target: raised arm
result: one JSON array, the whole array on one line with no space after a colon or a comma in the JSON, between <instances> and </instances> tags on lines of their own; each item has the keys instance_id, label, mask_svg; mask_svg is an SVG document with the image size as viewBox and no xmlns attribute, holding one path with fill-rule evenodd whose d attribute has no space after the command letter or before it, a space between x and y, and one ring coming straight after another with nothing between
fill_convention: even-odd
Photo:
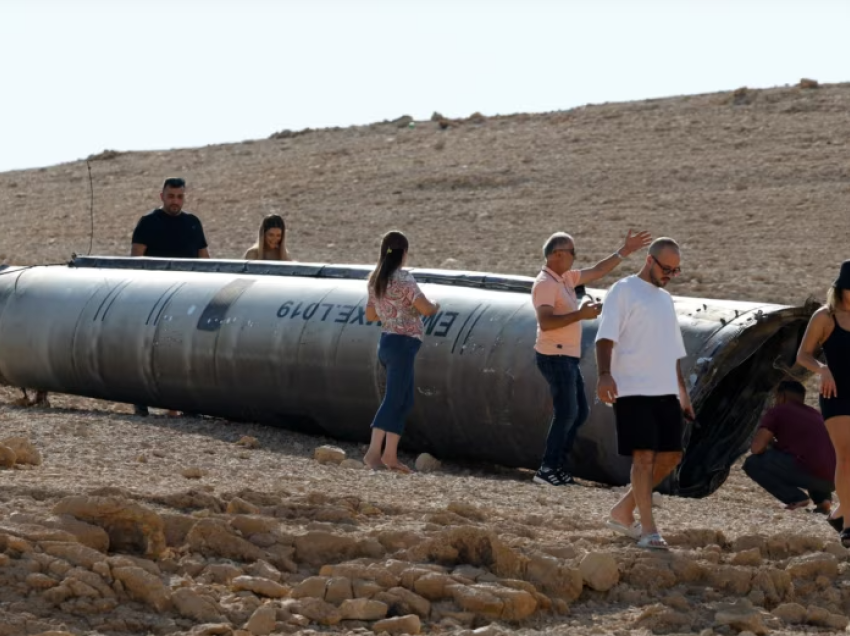
<instances>
[{"instance_id":1,"label":"raised arm","mask_svg":"<svg viewBox=\"0 0 850 636\"><path fill-rule=\"evenodd\" d=\"M590 268L580 270L580 276L578 284L583 285L599 279L611 272L622 260L626 258L632 253L647 246L651 243L652 239L651 235L645 231L641 231L634 234L632 230L629 231L623 245L613 254L599 262Z\"/></svg>"}]
</instances>

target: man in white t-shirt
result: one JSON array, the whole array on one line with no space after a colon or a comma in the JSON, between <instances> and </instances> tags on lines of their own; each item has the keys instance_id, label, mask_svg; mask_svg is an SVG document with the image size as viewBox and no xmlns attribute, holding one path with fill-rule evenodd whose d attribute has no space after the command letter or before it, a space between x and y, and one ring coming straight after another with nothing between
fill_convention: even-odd
<instances>
[{"instance_id":1,"label":"man in white t-shirt","mask_svg":"<svg viewBox=\"0 0 850 636\"><path fill-rule=\"evenodd\" d=\"M597 392L601 401L614 406L619 454L632 457L631 486L622 499L612 508L607 525L619 533L638 539L638 545L645 548L666 549L667 544L658 531L652 515L652 490L678 466L682 455L683 412L692 419L694 414L679 361L686 353L672 298L663 288L681 272L679 246L672 238L660 238L653 241L641 272L614 283L606 296L596 340L598 379ZM635 507L640 514L640 525L634 520Z\"/></svg>"}]
</instances>

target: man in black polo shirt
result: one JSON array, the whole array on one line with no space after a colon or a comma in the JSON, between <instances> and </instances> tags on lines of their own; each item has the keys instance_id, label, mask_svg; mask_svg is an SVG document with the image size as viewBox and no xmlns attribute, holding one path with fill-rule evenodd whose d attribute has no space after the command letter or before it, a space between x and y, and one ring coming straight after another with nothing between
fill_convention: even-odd
<instances>
[{"instance_id":1,"label":"man in black polo shirt","mask_svg":"<svg viewBox=\"0 0 850 636\"><path fill-rule=\"evenodd\" d=\"M185 200L185 181L181 178L170 178L165 181L160 196L163 206L141 217L134 230L132 237L131 256L141 256L171 258L211 258L201 222L195 215L182 211ZM135 405L135 415L148 416L148 407L144 405ZM169 412L172 416L177 413Z\"/></svg>"},{"instance_id":2,"label":"man in black polo shirt","mask_svg":"<svg viewBox=\"0 0 850 636\"><path fill-rule=\"evenodd\" d=\"M195 215L182 211L185 198L185 181L181 178L170 178L165 181L161 194L162 206L141 217L133 233L132 239L131 256L142 256L172 258L210 258L207 244L201 222Z\"/></svg>"}]
</instances>

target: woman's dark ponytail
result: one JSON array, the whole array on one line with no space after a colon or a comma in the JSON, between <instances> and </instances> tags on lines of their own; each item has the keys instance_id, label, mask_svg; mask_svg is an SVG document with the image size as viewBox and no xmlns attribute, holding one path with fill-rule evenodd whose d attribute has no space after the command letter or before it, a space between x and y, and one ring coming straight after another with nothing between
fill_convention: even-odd
<instances>
[{"instance_id":1,"label":"woman's dark ponytail","mask_svg":"<svg viewBox=\"0 0 850 636\"><path fill-rule=\"evenodd\" d=\"M402 265L405 254L408 249L408 241L404 234L398 231L390 231L382 237L381 250L378 262L369 279L369 284L374 288L374 292L377 298L381 298L386 291L389 279Z\"/></svg>"}]
</instances>

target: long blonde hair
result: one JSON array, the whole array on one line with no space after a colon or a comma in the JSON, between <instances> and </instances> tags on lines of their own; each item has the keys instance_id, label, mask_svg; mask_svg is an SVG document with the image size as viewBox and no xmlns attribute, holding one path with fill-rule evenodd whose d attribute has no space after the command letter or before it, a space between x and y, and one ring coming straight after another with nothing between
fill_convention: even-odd
<instances>
[{"instance_id":1,"label":"long blonde hair","mask_svg":"<svg viewBox=\"0 0 850 636\"><path fill-rule=\"evenodd\" d=\"M834 315L837 309L847 309L843 306L844 294L845 290L835 284L827 291L826 303L830 314Z\"/></svg>"},{"instance_id":2,"label":"long blonde hair","mask_svg":"<svg viewBox=\"0 0 850 636\"><path fill-rule=\"evenodd\" d=\"M258 234L258 240L247 252L256 251L256 260L265 260L265 233L271 229L281 229L282 234L277 257L269 260L273 260L290 261L291 259L286 248L285 242L286 236L286 228L284 220L280 215L272 214L264 217L261 223Z\"/></svg>"}]
</instances>

